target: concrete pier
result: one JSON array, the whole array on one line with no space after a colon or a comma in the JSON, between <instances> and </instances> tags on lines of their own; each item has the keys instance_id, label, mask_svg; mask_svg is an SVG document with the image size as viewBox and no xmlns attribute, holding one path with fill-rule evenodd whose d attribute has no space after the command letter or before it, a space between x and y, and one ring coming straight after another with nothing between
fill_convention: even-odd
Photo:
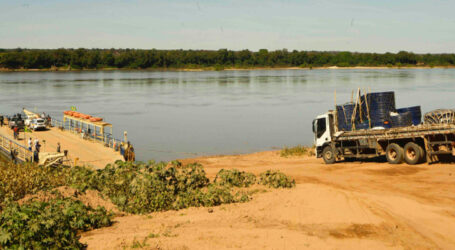
<instances>
[{"instance_id":1,"label":"concrete pier","mask_svg":"<svg viewBox=\"0 0 455 250\"><path fill-rule=\"evenodd\" d=\"M61 146L61 152L68 150L69 165L83 165L90 166L97 169L104 168L108 163L112 163L118 160L123 160L123 158L118 151L114 151L113 148L107 147L102 144L90 140L84 139L79 135L66 130L61 130L55 127L49 129L44 131L20 132L19 138L15 141L13 132L8 126L0 127L0 145L3 150L9 150L11 147L16 149L18 153L18 159L22 161L29 159L34 154L27 150L28 146L27 144L28 138L32 137L32 141L38 139L41 145L41 152L56 152L58 142Z\"/></svg>"}]
</instances>

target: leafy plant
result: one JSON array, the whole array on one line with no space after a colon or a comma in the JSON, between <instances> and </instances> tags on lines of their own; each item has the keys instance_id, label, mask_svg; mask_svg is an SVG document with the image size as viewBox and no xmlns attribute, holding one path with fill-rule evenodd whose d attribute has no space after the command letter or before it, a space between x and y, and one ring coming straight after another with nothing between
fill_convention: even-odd
<instances>
[{"instance_id":1,"label":"leafy plant","mask_svg":"<svg viewBox=\"0 0 455 250\"><path fill-rule=\"evenodd\" d=\"M290 147L285 147L280 151L280 155L281 157L298 156L303 156L307 155L310 156L314 155L314 149L313 147L311 148L300 145L296 145L298 146Z\"/></svg>"},{"instance_id":2,"label":"leafy plant","mask_svg":"<svg viewBox=\"0 0 455 250\"><path fill-rule=\"evenodd\" d=\"M206 176L205 172L200 164L194 163L183 166L180 162L175 161L168 164L163 162L157 163L151 162L147 163L135 163L118 161L114 164L107 165L104 169L95 171L84 168L74 168L67 180L71 186L84 190L89 189L95 189L101 192L105 196L109 197L113 203L117 205L121 210L132 213L147 213L155 211L162 211L172 209L180 209L192 206L210 206L233 202L237 201L231 193L230 187L214 187Z\"/></svg>"},{"instance_id":3,"label":"leafy plant","mask_svg":"<svg viewBox=\"0 0 455 250\"><path fill-rule=\"evenodd\" d=\"M88 189L98 189L99 179L98 180L97 172L87 167L77 166L75 166L69 170L66 176L66 184L83 192L87 190Z\"/></svg>"},{"instance_id":4,"label":"leafy plant","mask_svg":"<svg viewBox=\"0 0 455 250\"><path fill-rule=\"evenodd\" d=\"M295 180L292 179L279 171L276 171L268 170L265 172L260 174L258 183L269 187L276 188L291 188L295 186Z\"/></svg>"},{"instance_id":5,"label":"leafy plant","mask_svg":"<svg viewBox=\"0 0 455 250\"><path fill-rule=\"evenodd\" d=\"M238 187L248 187L252 185L256 182L256 177L254 174L241 171L234 169L231 170L221 169L217 174L215 178L214 182L221 185L228 185Z\"/></svg>"},{"instance_id":6,"label":"leafy plant","mask_svg":"<svg viewBox=\"0 0 455 250\"><path fill-rule=\"evenodd\" d=\"M111 221L112 215L107 212L102 206L95 209L85 206L82 202L60 197L49 202L33 201L20 205L16 202L8 203L0 215L0 246L3 248L26 249L44 249L81 248L86 247L79 240L78 232L111 225Z\"/></svg>"},{"instance_id":7,"label":"leafy plant","mask_svg":"<svg viewBox=\"0 0 455 250\"><path fill-rule=\"evenodd\" d=\"M58 186L64 185L66 180L65 179L68 173L68 168L40 167L35 164L28 163L24 164L0 163L0 204L7 200L18 200L29 194L33 194L39 191L51 189Z\"/></svg>"}]
</instances>

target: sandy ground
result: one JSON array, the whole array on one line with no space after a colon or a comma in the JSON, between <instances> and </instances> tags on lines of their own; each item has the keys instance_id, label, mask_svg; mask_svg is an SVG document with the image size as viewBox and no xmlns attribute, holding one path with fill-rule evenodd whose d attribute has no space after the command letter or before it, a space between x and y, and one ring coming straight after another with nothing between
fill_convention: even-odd
<instances>
[{"instance_id":1,"label":"sandy ground","mask_svg":"<svg viewBox=\"0 0 455 250\"><path fill-rule=\"evenodd\" d=\"M212 208L195 208L144 215L130 215L116 218L114 226L84 233L81 240L88 244L88 249L113 249L139 247L147 249L229 249L233 248L254 249L455 249L455 169L455 165L444 164L409 166L404 164L395 166L384 163L339 163L332 165L326 165L319 159L305 157L281 158L277 152L263 152L247 155L221 156L184 160L185 163L196 161L204 165L209 176L213 177L220 168L235 168L256 173L271 169L279 170L295 178L297 185L292 189L272 190L257 186L267 191L255 194L252 201L240 204L230 204Z\"/></svg>"},{"instance_id":2,"label":"sandy ground","mask_svg":"<svg viewBox=\"0 0 455 250\"><path fill-rule=\"evenodd\" d=\"M73 164L75 158L79 158L77 165L87 165L96 168L104 168L108 163L112 163L119 159L123 159L119 152L115 152L113 149L105 147L101 144L82 139L80 136L66 131L62 131L56 128L52 128L45 131L36 131L29 133L25 133L21 132L19 136L19 140L16 142L27 147L27 143L29 136L33 140L38 138L42 146L41 152L56 152L57 144L59 141L61 145L61 150L68 150L68 156ZM6 126L0 127L0 134L12 139L14 138L13 131ZM44 139L46 143L42 143Z\"/></svg>"}]
</instances>

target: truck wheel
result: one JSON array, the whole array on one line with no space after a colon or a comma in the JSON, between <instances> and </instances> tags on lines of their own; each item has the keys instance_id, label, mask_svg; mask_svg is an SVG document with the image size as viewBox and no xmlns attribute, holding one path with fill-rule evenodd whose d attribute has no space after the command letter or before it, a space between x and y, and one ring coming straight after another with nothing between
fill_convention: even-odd
<instances>
[{"instance_id":1,"label":"truck wheel","mask_svg":"<svg viewBox=\"0 0 455 250\"><path fill-rule=\"evenodd\" d=\"M322 154L324 162L327 164L331 164L335 163L336 157L334 152L331 146L326 146L323 150Z\"/></svg>"},{"instance_id":2,"label":"truck wheel","mask_svg":"<svg viewBox=\"0 0 455 250\"><path fill-rule=\"evenodd\" d=\"M418 163L422 160L422 155L423 149L417 144L413 142L409 142L405 145L404 150L404 158L407 164L408 163L410 165L414 165Z\"/></svg>"},{"instance_id":3,"label":"truck wheel","mask_svg":"<svg viewBox=\"0 0 455 250\"><path fill-rule=\"evenodd\" d=\"M399 146L399 145L395 143L392 143L388 145L386 149L386 155L387 161L391 164L400 164L403 160L403 148Z\"/></svg>"}]
</instances>

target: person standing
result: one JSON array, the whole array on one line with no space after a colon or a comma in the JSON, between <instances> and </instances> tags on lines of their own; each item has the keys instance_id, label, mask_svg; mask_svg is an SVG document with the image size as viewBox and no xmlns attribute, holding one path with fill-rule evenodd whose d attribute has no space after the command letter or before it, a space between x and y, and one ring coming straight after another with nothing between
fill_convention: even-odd
<instances>
[{"instance_id":1,"label":"person standing","mask_svg":"<svg viewBox=\"0 0 455 250\"><path fill-rule=\"evenodd\" d=\"M35 152L36 150L39 154L40 151L40 148L41 146L39 142L39 140L35 146Z\"/></svg>"},{"instance_id":2,"label":"person standing","mask_svg":"<svg viewBox=\"0 0 455 250\"><path fill-rule=\"evenodd\" d=\"M13 130L14 138L15 139L19 138L18 137L18 128L16 125Z\"/></svg>"},{"instance_id":3,"label":"person standing","mask_svg":"<svg viewBox=\"0 0 455 250\"><path fill-rule=\"evenodd\" d=\"M2 115L0 115L0 127L3 127L4 123L4 116Z\"/></svg>"},{"instance_id":4,"label":"person standing","mask_svg":"<svg viewBox=\"0 0 455 250\"><path fill-rule=\"evenodd\" d=\"M47 118L47 126L50 127L51 127L52 123L52 119L51 119L50 115L47 115L46 120Z\"/></svg>"},{"instance_id":5,"label":"person standing","mask_svg":"<svg viewBox=\"0 0 455 250\"><path fill-rule=\"evenodd\" d=\"M124 143L122 141L122 144L120 146L120 150L119 150L121 155L123 156L124 160L124 161L128 161L127 160L125 153Z\"/></svg>"},{"instance_id":6,"label":"person standing","mask_svg":"<svg viewBox=\"0 0 455 250\"><path fill-rule=\"evenodd\" d=\"M17 153L16 149L12 149L12 147L10 153L11 159L15 165L16 163L17 165Z\"/></svg>"},{"instance_id":7,"label":"person standing","mask_svg":"<svg viewBox=\"0 0 455 250\"><path fill-rule=\"evenodd\" d=\"M28 148L31 152L32 150L32 139L33 138L29 137L28 142Z\"/></svg>"},{"instance_id":8,"label":"person standing","mask_svg":"<svg viewBox=\"0 0 455 250\"><path fill-rule=\"evenodd\" d=\"M134 162L135 160L135 155L134 148L131 144L130 146L128 158L128 161Z\"/></svg>"},{"instance_id":9,"label":"person standing","mask_svg":"<svg viewBox=\"0 0 455 250\"><path fill-rule=\"evenodd\" d=\"M37 140L36 138L33 143L33 148L36 148L36 146L39 142L38 138Z\"/></svg>"},{"instance_id":10,"label":"person standing","mask_svg":"<svg viewBox=\"0 0 455 250\"><path fill-rule=\"evenodd\" d=\"M33 158L34 162L38 163L39 161L39 155L37 151L35 150L33 153Z\"/></svg>"},{"instance_id":11,"label":"person standing","mask_svg":"<svg viewBox=\"0 0 455 250\"><path fill-rule=\"evenodd\" d=\"M59 141L57 144L57 153L60 153L61 151L61 146Z\"/></svg>"}]
</instances>

